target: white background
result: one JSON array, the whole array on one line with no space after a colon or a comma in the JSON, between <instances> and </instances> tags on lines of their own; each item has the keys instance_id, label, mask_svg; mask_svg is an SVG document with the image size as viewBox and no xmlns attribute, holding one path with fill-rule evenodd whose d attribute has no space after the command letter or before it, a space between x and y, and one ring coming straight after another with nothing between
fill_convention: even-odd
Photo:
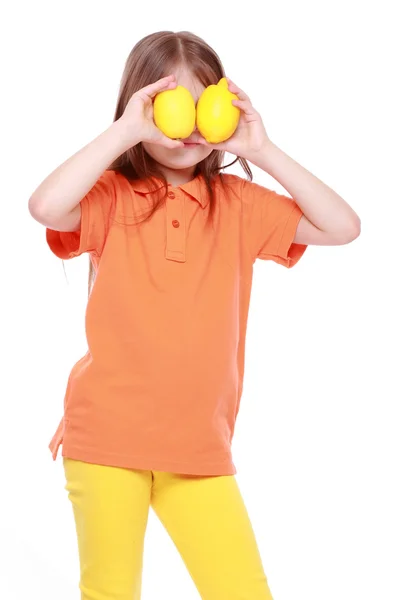
<instances>
[{"instance_id":1,"label":"white background","mask_svg":"<svg viewBox=\"0 0 400 600\"><path fill-rule=\"evenodd\" d=\"M250 95L274 143L341 194L362 217L362 234L352 245L336 248L310 248L294 270L257 261L249 321L245 386L234 445L234 456L241 488L253 522L274 600L400 600L399 385L399 162L398 25L394 17L395 2L284 0L269 2L84 1L8 2L1 15L1 220L1 375L0 464L0 595L8 600L78 600L78 559L72 511L67 495L60 456L54 464L47 446L61 417L66 380L73 364L86 350L84 334L87 256L68 263L66 281L61 263L46 247L43 228L31 219L26 206L31 193L54 168L111 124L124 62L136 40L160 29L190 30L205 38L219 52L229 76ZM146 541L143 599L194 600L199 597L180 558L160 523L151 515ZM279 182L254 168L255 181L282 192Z\"/></svg>"}]
</instances>

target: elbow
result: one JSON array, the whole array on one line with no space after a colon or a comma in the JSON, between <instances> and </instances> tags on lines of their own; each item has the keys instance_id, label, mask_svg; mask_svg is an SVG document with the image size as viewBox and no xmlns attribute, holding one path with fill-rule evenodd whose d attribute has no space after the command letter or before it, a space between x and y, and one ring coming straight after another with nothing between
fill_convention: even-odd
<instances>
[{"instance_id":1,"label":"elbow","mask_svg":"<svg viewBox=\"0 0 400 600\"><path fill-rule=\"evenodd\" d=\"M337 232L336 243L338 245L344 245L348 244L352 242L360 236L361 230L361 223L360 219L356 214Z\"/></svg>"},{"instance_id":2,"label":"elbow","mask_svg":"<svg viewBox=\"0 0 400 600\"><path fill-rule=\"evenodd\" d=\"M30 214L35 220L40 221L40 217L43 213L43 203L42 203L40 198L34 195L32 195L29 199L28 205L28 209Z\"/></svg>"},{"instance_id":3,"label":"elbow","mask_svg":"<svg viewBox=\"0 0 400 600\"><path fill-rule=\"evenodd\" d=\"M48 205L44 198L33 194L30 198L28 204L28 209L31 216L37 221L43 225L47 226L51 217Z\"/></svg>"},{"instance_id":4,"label":"elbow","mask_svg":"<svg viewBox=\"0 0 400 600\"><path fill-rule=\"evenodd\" d=\"M30 198L28 204L29 211L32 217L42 225L49 229L60 231L74 232L80 230L81 212L78 207L73 208L70 212L65 213L61 213L57 204L52 199L51 203L46 197L33 194Z\"/></svg>"},{"instance_id":5,"label":"elbow","mask_svg":"<svg viewBox=\"0 0 400 600\"><path fill-rule=\"evenodd\" d=\"M360 218L356 215L355 215L350 224L347 232L346 233L347 237L347 241L344 243L350 243L359 237L361 233L361 222Z\"/></svg>"}]
</instances>

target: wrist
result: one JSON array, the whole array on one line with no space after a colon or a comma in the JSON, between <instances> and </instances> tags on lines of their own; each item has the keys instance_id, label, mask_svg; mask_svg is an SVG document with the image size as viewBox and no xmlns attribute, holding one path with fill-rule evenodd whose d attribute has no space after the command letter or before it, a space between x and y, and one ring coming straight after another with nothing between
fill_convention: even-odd
<instances>
[{"instance_id":1,"label":"wrist","mask_svg":"<svg viewBox=\"0 0 400 600\"><path fill-rule=\"evenodd\" d=\"M269 158L273 153L276 147L270 139L266 138L260 147L256 150L250 153L248 160L257 167L263 170L267 170Z\"/></svg>"},{"instance_id":2,"label":"wrist","mask_svg":"<svg viewBox=\"0 0 400 600\"><path fill-rule=\"evenodd\" d=\"M111 128L115 135L121 148L121 154L137 144L141 141L139 137L135 131L132 131L132 127L128 125L122 117L112 123Z\"/></svg>"}]
</instances>

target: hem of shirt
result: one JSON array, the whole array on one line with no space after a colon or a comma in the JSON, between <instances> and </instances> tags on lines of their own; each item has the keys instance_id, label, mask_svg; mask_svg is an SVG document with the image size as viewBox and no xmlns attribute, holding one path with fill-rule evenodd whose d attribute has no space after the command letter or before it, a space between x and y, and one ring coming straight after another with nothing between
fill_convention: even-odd
<instances>
[{"instance_id":1,"label":"hem of shirt","mask_svg":"<svg viewBox=\"0 0 400 600\"><path fill-rule=\"evenodd\" d=\"M289 214L277 249L276 254L259 253L258 258L265 259L272 259L276 262L288 268L292 268L301 258L308 246L294 242L299 222L304 213L296 203Z\"/></svg>"},{"instance_id":2,"label":"hem of shirt","mask_svg":"<svg viewBox=\"0 0 400 600\"><path fill-rule=\"evenodd\" d=\"M89 208L87 199L85 196L80 203L81 213L79 230L70 232L54 230L51 228L46 228L46 239L51 251L59 258L63 260L68 260L81 255L88 251L88 241L89 243L88 233L90 224L89 217Z\"/></svg>"},{"instance_id":3,"label":"hem of shirt","mask_svg":"<svg viewBox=\"0 0 400 600\"><path fill-rule=\"evenodd\" d=\"M86 196L80 201L81 214L80 227L77 233L79 234L79 242L78 246L76 250L71 250L68 257L70 259L81 255L88 251L88 239L90 223L89 218L89 204Z\"/></svg>"},{"instance_id":4,"label":"hem of shirt","mask_svg":"<svg viewBox=\"0 0 400 600\"><path fill-rule=\"evenodd\" d=\"M285 229L284 229L278 250L278 255L282 257L287 268L293 267L304 253L306 249L306 245L301 245L294 242L299 222L303 215L302 211L298 205L295 205L288 218Z\"/></svg>"},{"instance_id":5,"label":"hem of shirt","mask_svg":"<svg viewBox=\"0 0 400 600\"><path fill-rule=\"evenodd\" d=\"M236 468L231 459L200 465L193 466L193 462L185 461L172 461L157 457L153 457L133 455L123 455L97 451L89 451L85 449L74 446L68 446L66 449L63 444L61 456L64 457L96 464L141 470L159 471L179 474L209 476L235 475L237 472ZM57 457L53 455L55 461Z\"/></svg>"}]
</instances>

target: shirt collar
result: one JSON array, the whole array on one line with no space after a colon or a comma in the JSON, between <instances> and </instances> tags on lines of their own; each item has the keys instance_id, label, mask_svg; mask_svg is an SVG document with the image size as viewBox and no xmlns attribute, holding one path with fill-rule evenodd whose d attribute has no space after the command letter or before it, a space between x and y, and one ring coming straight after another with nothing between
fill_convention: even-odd
<instances>
[{"instance_id":1,"label":"shirt collar","mask_svg":"<svg viewBox=\"0 0 400 600\"><path fill-rule=\"evenodd\" d=\"M177 187L178 189L182 190L196 200L204 208L208 205L209 199L207 187L203 176L199 175L190 181ZM160 185L156 189L152 189L149 184L148 180L135 180L131 181L132 188L137 192L144 194L151 194L163 188L163 184L161 180L155 179L155 182ZM175 189L170 186L169 189Z\"/></svg>"}]
</instances>

